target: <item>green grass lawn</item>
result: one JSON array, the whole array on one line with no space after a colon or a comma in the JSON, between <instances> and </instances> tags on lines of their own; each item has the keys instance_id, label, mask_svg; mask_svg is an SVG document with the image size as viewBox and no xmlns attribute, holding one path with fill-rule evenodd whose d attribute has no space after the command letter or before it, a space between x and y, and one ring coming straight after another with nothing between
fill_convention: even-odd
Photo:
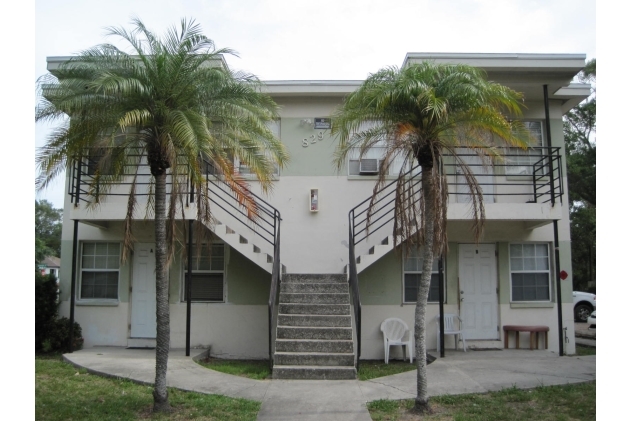
<instances>
[{"instance_id":1,"label":"green grass lawn","mask_svg":"<svg viewBox=\"0 0 631 421\"><path fill-rule=\"evenodd\" d=\"M596 348L594 347L590 347L586 346L576 345L576 355L582 356L591 355L596 355Z\"/></svg>"},{"instance_id":2,"label":"green grass lawn","mask_svg":"<svg viewBox=\"0 0 631 421\"><path fill-rule=\"evenodd\" d=\"M252 400L230 398L218 395L209 395L169 389L169 399L174 411L170 414L154 416L151 412L153 401L151 386L144 386L125 380L106 378L90 374L69 364L63 362L59 356L37 356L35 361L36 377L35 403L36 419L41 421L56 420L92 420L96 421L149 419L154 420L202 420L225 421L255 420L261 404Z\"/></svg>"},{"instance_id":3,"label":"green grass lawn","mask_svg":"<svg viewBox=\"0 0 631 421\"><path fill-rule=\"evenodd\" d=\"M373 421L408 421L423 420L444 421L448 420L461 421L501 421L506 420L517 421L546 420L555 421L587 421L596 419L596 382L559 386L550 386L527 390L513 388L485 394L449 395L430 398L430 404L433 414L421 416L410 411L414 404L414 400L381 400L367 403Z\"/></svg>"},{"instance_id":4,"label":"green grass lawn","mask_svg":"<svg viewBox=\"0 0 631 421\"><path fill-rule=\"evenodd\" d=\"M240 376L258 380L261 380L271 378L271 373L268 360L230 360L214 358L208 358L197 361L197 363L205 367L228 374Z\"/></svg>"},{"instance_id":5,"label":"green grass lawn","mask_svg":"<svg viewBox=\"0 0 631 421\"><path fill-rule=\"evenodd\" d=\"M361 360L358 375L358 380L369 380L375 378L396 374L417 369L416 368L416 364L408 361L394 360L390 360L389 364L385 364L383 360Z\"/></svg>"}]
</instances>

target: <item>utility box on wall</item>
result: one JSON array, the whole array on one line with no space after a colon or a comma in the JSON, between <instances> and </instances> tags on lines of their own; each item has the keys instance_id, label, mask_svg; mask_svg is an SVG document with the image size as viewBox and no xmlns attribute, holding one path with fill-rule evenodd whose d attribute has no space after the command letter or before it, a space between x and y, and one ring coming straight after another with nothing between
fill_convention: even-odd
<instances>
[{"instance_id":1,"label":"utility box on wall","mask_svg":"<svg viewBox=\"0 0 631 421\"><path fill-rule=\"evenodd\" d=\"M311 189L310 192L309 201L310 211L313 212L318 212L319 210L319 194L318 189Z\"/></svg>"}]
</instances>

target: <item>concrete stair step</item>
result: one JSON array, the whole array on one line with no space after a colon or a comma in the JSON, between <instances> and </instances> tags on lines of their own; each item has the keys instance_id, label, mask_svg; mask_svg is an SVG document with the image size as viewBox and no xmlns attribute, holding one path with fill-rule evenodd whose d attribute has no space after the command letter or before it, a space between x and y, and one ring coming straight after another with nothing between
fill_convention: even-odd
<instances>
[{"instance_id":1,"label":"concrete stair step","mask_svg":"<svg viewBox=\"0 0 631 421\"><path fill-rule=\"evenodd\" d=\"M302 365L313 366L348 366L352 367L354 364L354 353L299 353L277 352L274 357L275 365L289 365L298 366Z\"/></svg>"},{"instance_id":2,"label":"concrete stair step","mask_svg":"<svg viewBox=\"0 0 631 421\"><path fill-rule=\"evenodd\" d=\"M349 293L315 293L311 294L307 293L280 293L279 303L284 304L293 303L316 304L350 304Z\"/></svg>"},{"instance_id":3,"label":"concrete stair step","mask_svg":"<svg viewBox=\"0 0 631 421\"><path fill-rule=\"evenodd\" d=\"M348 293L348 284L344 283L306 283L290 282L292 283L281 282L280 292L283 293Z\"/></svg>"},{"instance_id":4,"label":"concrete stair step","mask_svg":"<svg viewBox=\"0 0 631 421\"><path fill-rule=\"evenodd\" d=\"M276 352L310 352L329 353L353 353L353 340L328 340L306 339L276 339Z\"/></svg>"},{"instance_id":5,"label":"concrete stair step","mask_svg":"<svg viewBox=\"0 0 631 421\"><path fill-rule=\"evenodd\" d=\"M332 327L351 327L351 315L293 315L279 314L277 324L280 326L309 326Z\"/></svg>"},{"instance_id":6,"label":"concrete stair step","mask_svg":"<svg viewBox=\"0 0 631 421\"><path fill-rule=\"evenodd\" d=\"M350 304L315 304L293 303L279 303L279 314L288 315L298 314L303 315L350 315Z\"/></svg>"},{"instance_id":7,"label":"concrete stair step","mask_svg":"<svg viewBox=\"0 0 631 421\"><path fill-rule=\"evenodd\" d=\"M291 283L295 282L300 283L348 283L346 274L284 274L282 282Z\"/></svg>"},{"instance_id":8,"label":"concrete stair step","mask_svg":"<svg viewBox=\"0 0 631 421\"><path fill-rule=\"evenodd\" d=\"M326 366L291 366L275 366L273 370L273 379L294 379L317 380L333 380L356 379L356 371L354 367Z\"/></svg>"},{"instance_id":9,"label":"concrete stair step","mask_svg":"<svg viewBox=\"0 0 631 421\"><path fill-rule=\"evenodd\" d=\"M303 327L277 326L277 338L282 339L311 339L340 340L352 340L352 327Z\"/></svg>"}]
</instances>

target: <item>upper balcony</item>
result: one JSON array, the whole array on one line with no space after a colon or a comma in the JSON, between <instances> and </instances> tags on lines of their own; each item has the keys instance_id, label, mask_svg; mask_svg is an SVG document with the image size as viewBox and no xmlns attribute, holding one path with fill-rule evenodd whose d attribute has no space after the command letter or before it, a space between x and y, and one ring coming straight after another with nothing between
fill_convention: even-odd
<instances>
[{"instance_id":1,"label":"upper balcony","mask_svg":"<svg viewBox=\"0 0 631 421\"><path fill-rule=\"evenodd\" d=\"M442 171L446 178L448 197L447 218L450 226L456 230L470 223L472 208L470 186L473 177L482 191L485 221L499 229L504 229L510 224L528 230L549 224L554 220L562 219L562 203L564 192L561 152L560 147L538 147L525 150L518 148L502 148L500 157L493 159L487 157L479 150L462 148L454 155L444 154ZM397 185L396 179L379 190L373 198L368 198L350 211L349 220L352 242L358 247L357 255L370 253L374 248L388 243L388 238L393 234ZM402 188L412 195L421 195L421 169L416 166L403 175L405 183Z\"/></svg>"}]
</instances>

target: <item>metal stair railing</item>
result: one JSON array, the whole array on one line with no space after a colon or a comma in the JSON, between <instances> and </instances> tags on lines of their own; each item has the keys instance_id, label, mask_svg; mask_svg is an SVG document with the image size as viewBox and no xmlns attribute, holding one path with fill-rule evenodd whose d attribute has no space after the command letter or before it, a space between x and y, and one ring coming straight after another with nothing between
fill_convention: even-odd
<instances>
[{"instance_id":1,"label":"metal stair railing","mask_svg":"<svg viewBox=\"0 0 631 421\"><path fill-rule=\"evenodd\" d=\"M280 261L280 230L281 214L277 209L243 185L237 186L242 190L237 195L229 184L216 175L210 162L203 159L202 163L209 200L228 214L242 226L246 228L270 245L273 250L272 265L272 276L270 288L270 296L268 304L270 351L269 355L271 367L273 363L273 332L274 318L277 307L278 286L282 275L282 267ZM76 205L81 202L99 201L101 196L128 196L130 192L115 188L119 186L131 186L133 174L117 183L108 192L100 192L99 186L94 174L95 160L85 153L84 157L80 157L70 169L68 191L72 202ZM130 167L138 167L145 171L137 171L133 168L129 168L137 173L136 180L137 196L146 196L150 194L149 187L152 183L152 178L146 162L141 161L139 165L130 165ZM240 194L252 198L252 206L247 209L236 199ZM186 196L186 205L194 202L194 193L189 183L189 192ZM167 195L172 182L171 175L167 179ZM180 173L186 175L186 168L183 164Z\"/></svg>"},{"instance_id":2,"label":"metal stair railing","mask_svg":"<svg viewBox=\"0 0 631 421\"><path fill-rule=\"evenodd\" d=\"M564 191L560 147L548 147L532 148L526 152L520 148L512 148L506 147L502 155L504 159L492 164L493 171L488 174L495 176L492 182L480 182L480 186L508 186L508 191L491 193L495 196L506 196L521 197L523 202L548 203L554 204L556 198L562 198ZM361 302L358 282L356 249L359 244L367 241L368 237L392 222L395 217L396 186L399 178L404 177L408 194L420 194L421 173L419 165L411 169L380 189L349 211L349 254L348 279L354 307L354 318L356 327L357 349L357 368L359 368L359 360L361 353ZM448 176L447 186L451 195L469 195L465 192L458 192L458 186L468 186L463 182L459 182L457 171L458 165L450 154L444 154L442 169ZM461 158L480 157L474 151L456 154ZM476 167L490 167L481 162L469 164L475 174ZM511 167L517 171L526 168L526 174L510 174ZM531 184L531 189L517 191L517 187L522 188ZM504 174L494 174L502 169ZM515 186L515 191L510 191Z\"/></svg>"}]
</instances>

